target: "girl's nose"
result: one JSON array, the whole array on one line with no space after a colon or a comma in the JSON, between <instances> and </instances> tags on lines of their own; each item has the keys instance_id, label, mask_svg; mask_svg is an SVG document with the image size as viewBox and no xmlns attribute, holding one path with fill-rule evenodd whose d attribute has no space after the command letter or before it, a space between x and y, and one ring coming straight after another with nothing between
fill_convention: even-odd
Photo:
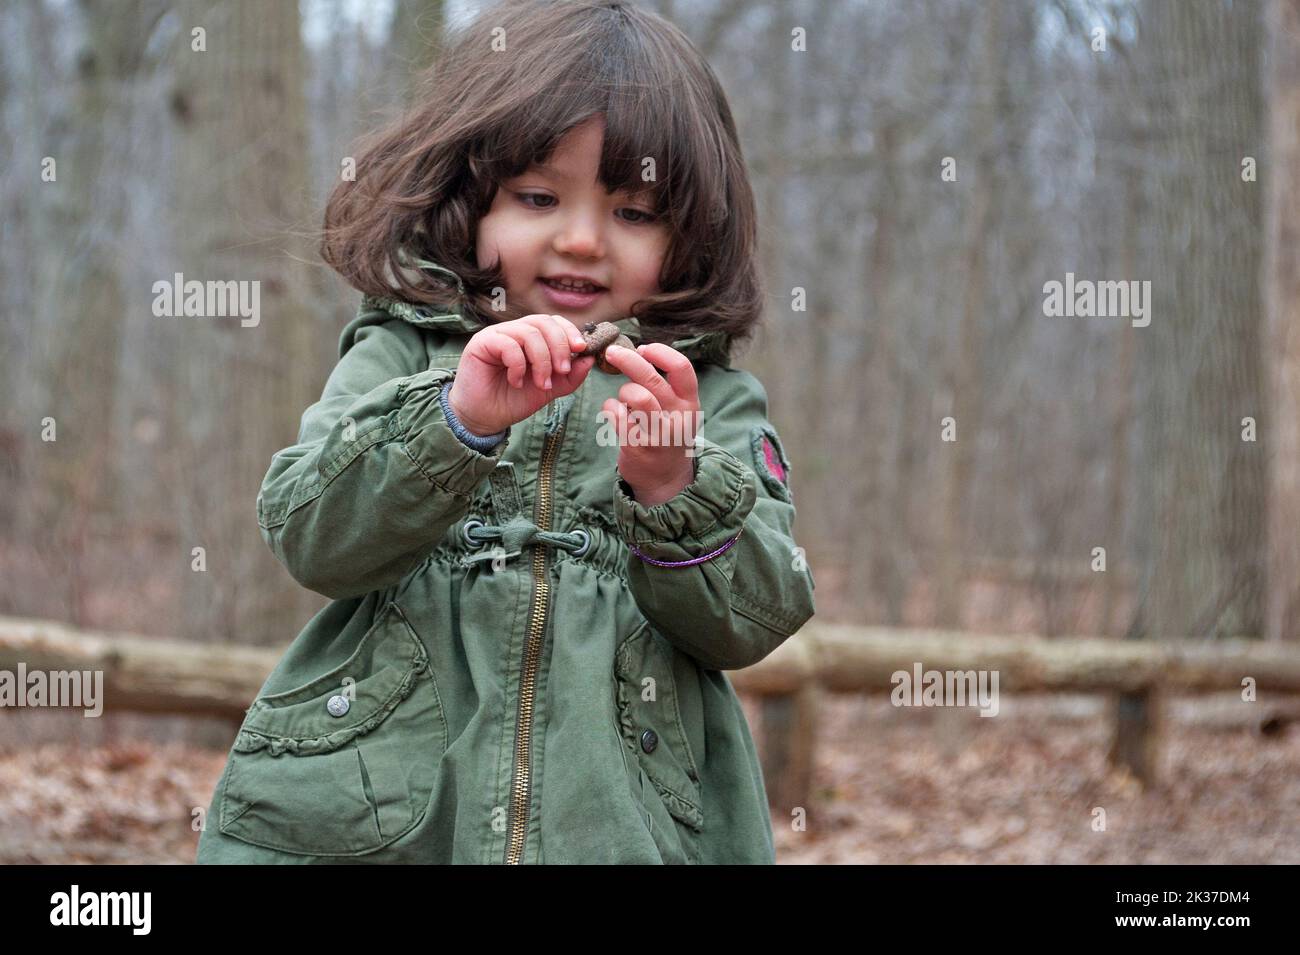
<instances>
[{"instance_id":1,"label":"girl's nose","mask_svg":"<svg viewBox=\"0 0 1300 955\"><path fill-rule=\"evenodd\" d=\"M553 244L557 253L586 258L595 258L603 255L603 238L599 226L595 224L589 216L575 216L568 219L561 227L555 236Z\"/></svg>"}]
</instances>

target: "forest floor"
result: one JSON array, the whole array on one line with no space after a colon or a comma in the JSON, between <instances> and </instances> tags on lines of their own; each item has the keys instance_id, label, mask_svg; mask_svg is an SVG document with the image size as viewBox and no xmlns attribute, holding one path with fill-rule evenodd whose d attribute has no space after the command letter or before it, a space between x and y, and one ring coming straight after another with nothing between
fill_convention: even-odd
<instances>
[{"instance_id":1,"label":"forest floor","mask_svg":"<svg viewBox=\"0 0 1300 955\"><path fill-rule=\"evenodd\" d=\"M1247 719L1202 720L1209 702L1186 700L1171 705L1160 784L1147 791L1125 774L1106 767L1109 714L1100 698L1003 695L998 717L982 719L975 710L895 708L885 699L850 696L823 699L814 789L804 826L773 813L778 863L1300 863L1300 726L1261 736ZM127 740L97 745L54 741L18 747L7 733L0 754L0 863L191 863L196 848L195 810L207 808L227 751ZM758 710L747 697L744 705L759 737Z\"/></svg>"}]
</instances>

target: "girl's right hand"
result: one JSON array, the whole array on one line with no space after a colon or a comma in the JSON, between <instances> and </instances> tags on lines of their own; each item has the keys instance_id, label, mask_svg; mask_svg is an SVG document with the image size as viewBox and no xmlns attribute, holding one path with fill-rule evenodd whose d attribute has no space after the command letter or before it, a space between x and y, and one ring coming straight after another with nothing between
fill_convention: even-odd
<instances>
[{"instance_id":1,"label":"girl's right hand","mask_svg":"<svg viewBox=\"0 0 1300 955\"><path fill-rule=\"evenodd\" d=\"M452 410L471 434L492 435L530 416L552 400L577 390L596 362L595 356L572 357L587 346L579 328L561 316L537 314L497 324L473 334L462 353L449 399Z\"/></svg>"}]
</instances>

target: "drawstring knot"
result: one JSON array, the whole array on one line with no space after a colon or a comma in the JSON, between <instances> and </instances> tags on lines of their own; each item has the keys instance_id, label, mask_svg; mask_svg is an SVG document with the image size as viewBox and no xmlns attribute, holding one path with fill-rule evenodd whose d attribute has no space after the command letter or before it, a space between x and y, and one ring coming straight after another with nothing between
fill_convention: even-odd
<instances>
[{"instance_id":1,"label":"drawstring knot","mask_svg":"<svg viewBox=\"0 0 1300 955\"><path fill-rule=\"evenodd\" d=\"M478 552L465 555L461 560L462 566L469 567L486 561L505 560L518 556L525 547L538 543L565 549L575 556L581 556L586 553L590 545L590 535L585 529L578 529L572 532L557 532L541 530L536 524L521 515L517 515L503 525L488 525L475 519L466 522L462 530L463 537L470 546L481 548ZM485 546L492 541L501 541L501 546L489 550Z\"/></svg>"}]
</instances>

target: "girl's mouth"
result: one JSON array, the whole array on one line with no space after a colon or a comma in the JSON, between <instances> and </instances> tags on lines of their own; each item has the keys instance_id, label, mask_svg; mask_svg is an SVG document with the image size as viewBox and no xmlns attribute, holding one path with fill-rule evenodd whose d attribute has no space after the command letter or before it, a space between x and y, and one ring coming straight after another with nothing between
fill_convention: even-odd
<instances>
[{"instance_id":1,"label":"girl's mouth","mask_svg":"<svg viewBox=\"0 0 1300 955\"><path fill-rule=\"evenodd\" d=\"M557 306L573 309L583 309L595 302L608 289L593 287L587 290L581 290L562 287L540 277L537 281L551 302Z\"/></svg>"}]
</instances>

